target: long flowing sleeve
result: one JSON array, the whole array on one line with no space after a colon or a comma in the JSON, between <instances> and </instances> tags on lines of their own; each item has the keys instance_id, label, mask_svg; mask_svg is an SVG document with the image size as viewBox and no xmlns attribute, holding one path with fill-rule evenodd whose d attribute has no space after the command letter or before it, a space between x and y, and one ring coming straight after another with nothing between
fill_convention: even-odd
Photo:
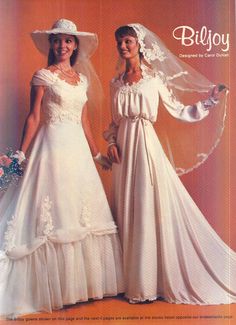
<instances>
[{"instance_id":1,"label":"long flowing sleeve","mask_svg":"<svg viewBox=\"0 0 236 325\"><path fill-rule=\"evenodd\" d=\"M208 99L200 101L192 105L185 105L177 100L174 95L167 87L163 81L158 77L159 86L158 88L161 99L165 107L172 116L186 122L196 122L201 120L208 116L209 112L209 108L215 106L218 102L217 100L210 96Z\"/></svg>"}]
</instances>

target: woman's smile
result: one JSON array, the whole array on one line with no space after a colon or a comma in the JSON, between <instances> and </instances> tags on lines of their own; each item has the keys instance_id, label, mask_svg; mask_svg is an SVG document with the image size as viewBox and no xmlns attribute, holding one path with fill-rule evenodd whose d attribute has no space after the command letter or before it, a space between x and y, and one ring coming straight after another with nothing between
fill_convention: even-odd
<instances>
[{"instance_id":1,"label":"woman's smile","mask_svg":"<svg viewBox=\"0 0 236 325\"><path fill-rule=\"evenodd\" d=\"M70 58L77 46L75 40L73 36L65 34L57 34L52 38L51 42L51 46L53 51L56 58L60 60L65 60L69 58Z\"/></svg>"}]
</instances>

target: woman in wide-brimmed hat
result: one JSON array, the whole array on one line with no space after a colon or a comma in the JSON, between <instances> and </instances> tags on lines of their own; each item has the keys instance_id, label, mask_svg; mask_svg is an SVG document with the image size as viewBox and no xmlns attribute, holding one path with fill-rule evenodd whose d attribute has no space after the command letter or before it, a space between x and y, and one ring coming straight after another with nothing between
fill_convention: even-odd
<instances>
[{"instance_id":1,"label":"woman in wide-brimmed hat","mask_svg":"<svg viewBox=\"0 0 236 325\"><path fill-rule=\"evenodd\" d=\"M10 186L0 202L0 239L1 251L0 270L0 314L9 317L39 311L50 311L61 308L65 305L88 300L89 298L100 299L105 296L112 296L123 291L123 284L120 246L117 235L117 229L114 223L103 188L92 158L106 168L110 167L107 159L100 154L93 139L87 116L87 104L90 100L90 80L99 82L88 59L97 47L97 36L91 33L79 32L73 22L65 19L59 19L50 30L32 32L32 38L38 49L44 54L48 54L49 65L35 73L32 79L31 100L31 109L26 121L20 149L15 155L20 163L32 142L32 148L24 175L17 187ZM44 115L43 125L39 128L41 111ZM84 67L85 74L79 71L79 67Z\"/></svg>"}]
</instances>

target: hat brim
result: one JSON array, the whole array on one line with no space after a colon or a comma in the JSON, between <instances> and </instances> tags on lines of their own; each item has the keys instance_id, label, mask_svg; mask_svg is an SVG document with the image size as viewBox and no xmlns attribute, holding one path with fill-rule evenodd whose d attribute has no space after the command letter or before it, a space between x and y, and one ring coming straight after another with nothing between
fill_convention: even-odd
<instances>
[{"instance_id":1,"label":"hat brim","mask_svg":"<svg viewBox=\"0 0 236 325\"><path fill-rule=\"evenodd\" d=\"M98 45L98 39L96 34L87 32L82 32L77 31L73 32L71 31L69 32L62 29L56 28L57 29L47 30L41 31L37 30L31 33L31 37L37 49L43 54L47 56L49 52L50 46L49 39L49 35L54 34L63 34L72 35L78 38L79 42L79 48L78 59L89 58L93 54L96 49Z\"/></svg>"}]
</instances>

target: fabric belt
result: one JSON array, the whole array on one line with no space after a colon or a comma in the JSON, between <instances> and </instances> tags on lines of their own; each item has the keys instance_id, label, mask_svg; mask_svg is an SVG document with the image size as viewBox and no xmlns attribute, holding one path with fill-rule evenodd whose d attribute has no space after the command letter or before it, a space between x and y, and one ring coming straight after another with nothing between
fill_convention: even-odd
<instances>
[{"instance_id":1,"label":"fabric belt","mask_svg":"<svg viewBox=\"0 0 236 325\"><path fill-rule=\"evenodd\" d=\"M150 141L148 136L147 127L153 124L152 123L150 120L140 116L135 116L133 117L128 117L129 120L134 123L140 121L141 123L144 136L145 149L148 165L149 172L151 184L153 187L153 171L151 163L151 159L149 149L149 143ZM136 158L135 156L135 160L136 162Z\"/></svg>"}]
</instances>

